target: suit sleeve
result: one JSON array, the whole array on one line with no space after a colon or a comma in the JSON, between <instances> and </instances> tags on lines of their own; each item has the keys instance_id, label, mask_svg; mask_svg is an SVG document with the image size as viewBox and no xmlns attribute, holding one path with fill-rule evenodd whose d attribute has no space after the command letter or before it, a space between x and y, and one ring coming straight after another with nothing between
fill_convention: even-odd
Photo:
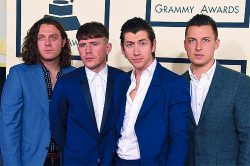
<instances>
[{"instance_id":1,"label":"suit sleeve","mask_svg":"<svg viewBox=\"0 0 250 166\"><path fill-rule=\"evenodd\" d=\"M58 78L57 82L53 91L51 100L50 105L50 121L51 135L53 139L57 142L61 150L63 151L64 146L66 137L67 124L68 108L68 104L66 95L64 87L60 78Z\"/></svg>"},{"instance_id":2,"label":"suit sleeve","mask_svg":"<svg viewBox=\"0 0 250 166\"><path fill-rule=\"evenodd\" d=\"M22 131L21 133L22 125L21 127L22 122L23 102L24 101L23 94L22 83L20 79L20 75L19 74L15 68L11 68L8 76L3 88L1 99L1 108L2 110L0 124L0 140L1 152L4 166L13 165L22 165L21 150L21 143L22 137L21 139Z\"/></svg>"},{"instance_id":3,"label":"suit sleeve","mask_svg":"<svg viewBox=\"0 0 250 166\"><path fill-rule=\"evenodd\" d=\"M168 155L167 165L184 165L188 149L188 127L189 123L190 105L190 97L189 90L186 79L184 77L180 77L182 78L178 79L173 89L170 101L169 116L169 129L170 143Z\"/></svg>"},{"instance_id":4,"label":"suit sleeve","mask_svg":"<svg viewBox=\"0 0 250 166\"><path fill-rule=\"evenodd\" d=\"M237 94L234 107L234 112L236 127L238 135L239 142L240 144L238 165L249 165L250 163L250 78L244 75L243 79L240 81L240 85Z\"/></svg>"}]
</instances>

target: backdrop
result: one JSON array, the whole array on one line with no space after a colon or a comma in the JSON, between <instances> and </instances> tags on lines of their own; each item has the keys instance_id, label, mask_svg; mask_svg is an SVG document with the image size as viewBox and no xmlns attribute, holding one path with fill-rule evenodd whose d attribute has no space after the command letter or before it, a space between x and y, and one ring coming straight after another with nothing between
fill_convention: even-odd
<instances>
[{"instance_id":1,"label":"backdrop","mask_svg":"<svg viewBox=\"0 0 250 166\"><path fill-rule=\"evenodd\" d=\"M83 65L78 54L77 47L78 43L75 37L76 32L79 26L90 21L97 21L103 23L109 29L110 35L110 41L114 47L108 57L108 64L112 66L117 67L126 71L131 70L132 67L122 54L120 50L120 42L119 38L121 26L126 20L136 16L146 19L151 23L156 34L157 45L156 54L157 59L167 68L179 74L181 74L189 68L189 62L184 48L185 28L186 22L197 13L203 13L212 16L218 24L219 30L219 38L221 41L220 47L215 51L215 57L220 63L243 73L250 74L250 69L247 62L250 58L250 46L249 39L250 35L249 22L249 0L209 0L178 0L180 1L172 0L116 0L62 0L58 1L48 0L13 0L7 2L7 42L6 67L7 75L10 67L22 62L19 57L20 49L23 39L26 35L28 29L38 20L46 16L52 17L58 20L64 25L69 37L74 58L73 65L78 67Z\"/></svg>"}]
</instances>

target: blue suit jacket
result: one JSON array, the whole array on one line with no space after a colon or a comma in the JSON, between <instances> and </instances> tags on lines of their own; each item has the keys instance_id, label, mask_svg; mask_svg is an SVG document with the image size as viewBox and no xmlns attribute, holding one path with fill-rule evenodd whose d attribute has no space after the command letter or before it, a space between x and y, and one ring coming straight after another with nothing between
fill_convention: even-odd
<instances>
[{"instance_id":1,"label":"blue suit jacket","mask_svg":"<svg viewBox=\"0 0 250 166\"><path fill-rule=\"evenodd\" d=\"M182 77L164 68L159 63L158 62L151 82L136 121L135 126L135 132L138 140L141 158L141 165L183 165L186 158L188 147L188 129L190 106L190 97L187 83L184 77ZM117 144L123 124L126 102L126 94L131 82L130 77L132 72L129 72L121 76L120 76L116 83L114 91L114 116L108 139L103 161L102 165L109 165Z\"/></svg>"},{"instance_id":2,"label":"blue suit jacket","mask_svg":"<svg viewBox=\"0 0 250 166\"><path fill-rule=\"evenodd\" d=\"M250 165L250 79L248 76L224 67L217 63L214 75L208 92L205 100L203 106L198 125L195 122L192 111L190 113L189 136L189 148L187 158L185 165L200 165L204 166L219 165L231 166L246 165ZM183 74L186 78L189 85L191 80L188 71Z\"/></svg>"},{"instance_id":3,"label":"blue suit jacket","mask_svg":"<svg viewBox=\"0 0 250 166\"><path fill-rule=\"evenodd\" d=\"M124 72L118 69L108 66L108 72L106 94L102 122L100 132L98 132L92 100L85 69L85 67L81 67L66 75L59 78L54 89L50 106L50 114L52 138L58 143L64 155L63 158L63 165L97 165L98 159L101 160L103 156L104 146L106 142L107 135L113 113L112 97L114 84L117 77Z\"/></svg>"},{"instance_id":4,"label":"blue suit jacket","mask_svg":"<svg viewBox=\"0 0 250 166\"><path fill-rule=\"evenodd\" d=\"M29 65L21 64L15 66L10 69L7 79L3 88L1 100L1 107L2 109L0 127L0 143L3 162L5 166L10 165L43 165L48 151L46 148L49 144L51 136L49 128L50 127L49 118L49 102L47 89L41 65ZM71 67L62 69L62 75L74 69L74 67Z\"/></svg>"}]
</instances>

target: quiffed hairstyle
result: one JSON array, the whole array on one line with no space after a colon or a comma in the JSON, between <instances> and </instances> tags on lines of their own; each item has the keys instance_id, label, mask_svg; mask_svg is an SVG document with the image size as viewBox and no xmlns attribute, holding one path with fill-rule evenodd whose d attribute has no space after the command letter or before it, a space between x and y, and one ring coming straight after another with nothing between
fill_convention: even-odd
<instances>
[{"instance_id":1,"label":"quiffed hairstyle","mask_svg":"<svg viewBox=\"0 0 250 166\"><path fill-rule=\"evenodd\" d=\"M21 56L23 61L28 65L36 65L40 63L40 54L38 50L37 41L37 34L39 33L40 27L42 24L53 25L59 30L61 35L62 39L66 39L66 41L65 45L62 49L60 55L59 65L63 68L71 66L72 55L71 54L71 50L68 38L64 28L63 25L56 20L52 18L48 17L45 17L39 20L28 30L27 35L24 39L24 42L21 49Z\"/></svg>"},{"instance_id":2,"label":"quiffed hairstyle","mask_svg":"<svg viewBox=\"0 0 250 166\"><path fill-rule=\"evenodd\" d=\"M190 26L197 26L210 25L212 27L214 35L215 35L215 40L219 39L218 38L218 31L216 22L210 17L206 15L202 14L198 14L196 15L187 22L185 33L185 38L187 34L187 32Z\"/></svg>"},{"instance_id":3,"label":"quiffed hairstyle","mask_svg":"<svg viewBox=\"0 0 250 166\"><path fill-rule=\"evenodd\" d=\"M148 21L138 17L134 17L134 18L128 20L122 25L120 37L121 42L123 49L124 47L124 34L128 32L132 32L132 33L136 34L137 32L142 30L147 31L148 37L151 42L152 47L153 45L153 43L156 38L155 35L154 31L151 25ZM152 56L155 57L155 53L153 51Z\"/></svg>"},{"instance_id":4,"label":"quiffed hairstyle","mask_svg":"<svg viewBox=\"0 0 250 166\"><path fill-rule=\"evenodd\" d=\"M108 41L109 37L109 33L108 30L102 23L96 22L90 22L86 23L79 27L78 31L77 32L76 37L78 41L83 40L91 39L96 38L100 38L105 37Z\"/></svg>"}]
</instances>

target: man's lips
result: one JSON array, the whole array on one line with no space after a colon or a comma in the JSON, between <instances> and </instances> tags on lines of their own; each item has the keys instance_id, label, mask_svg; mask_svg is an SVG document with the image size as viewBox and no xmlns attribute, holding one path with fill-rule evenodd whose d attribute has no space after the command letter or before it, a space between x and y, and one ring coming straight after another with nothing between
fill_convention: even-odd
<instances>
[{"instance_id":1,"label":"man's lips","mask_svg":"<svg viewBox=\"0 0 250 166\"><path fill-rule=\"evenodd\" d=\"M200 58L204 56L201 54L195 54L195 57Z\"/></svg>"},{"instance_id":2,"label":"man's lips","mask_svg":"<svg viewBox=\"0 0 250 166\"><path fill-rule=\"evenodd\" d=\"M52 52L54 50L50 49L46 49L43 51L48 52Z\"/></svg>"},{"instance_id":3,"label":"man's lips","mask_svg":"<svg viewBox=\"0 0 250 166\"><path fill-rule=\"evenodd\" d=\"M143 59L141 58L137 58L132 60L135 62L139 62Z\"/></svg>"},{"instance_id":4,"label":"man's lips","mask_svg":"<svg viewBox=\"0 0 250 166\"><path fill-rule=\"evenodd\" d=\"M88 60L93 60L95 58L91 57L88 57L84 59Z\"/></svg>"}]
</instances>

